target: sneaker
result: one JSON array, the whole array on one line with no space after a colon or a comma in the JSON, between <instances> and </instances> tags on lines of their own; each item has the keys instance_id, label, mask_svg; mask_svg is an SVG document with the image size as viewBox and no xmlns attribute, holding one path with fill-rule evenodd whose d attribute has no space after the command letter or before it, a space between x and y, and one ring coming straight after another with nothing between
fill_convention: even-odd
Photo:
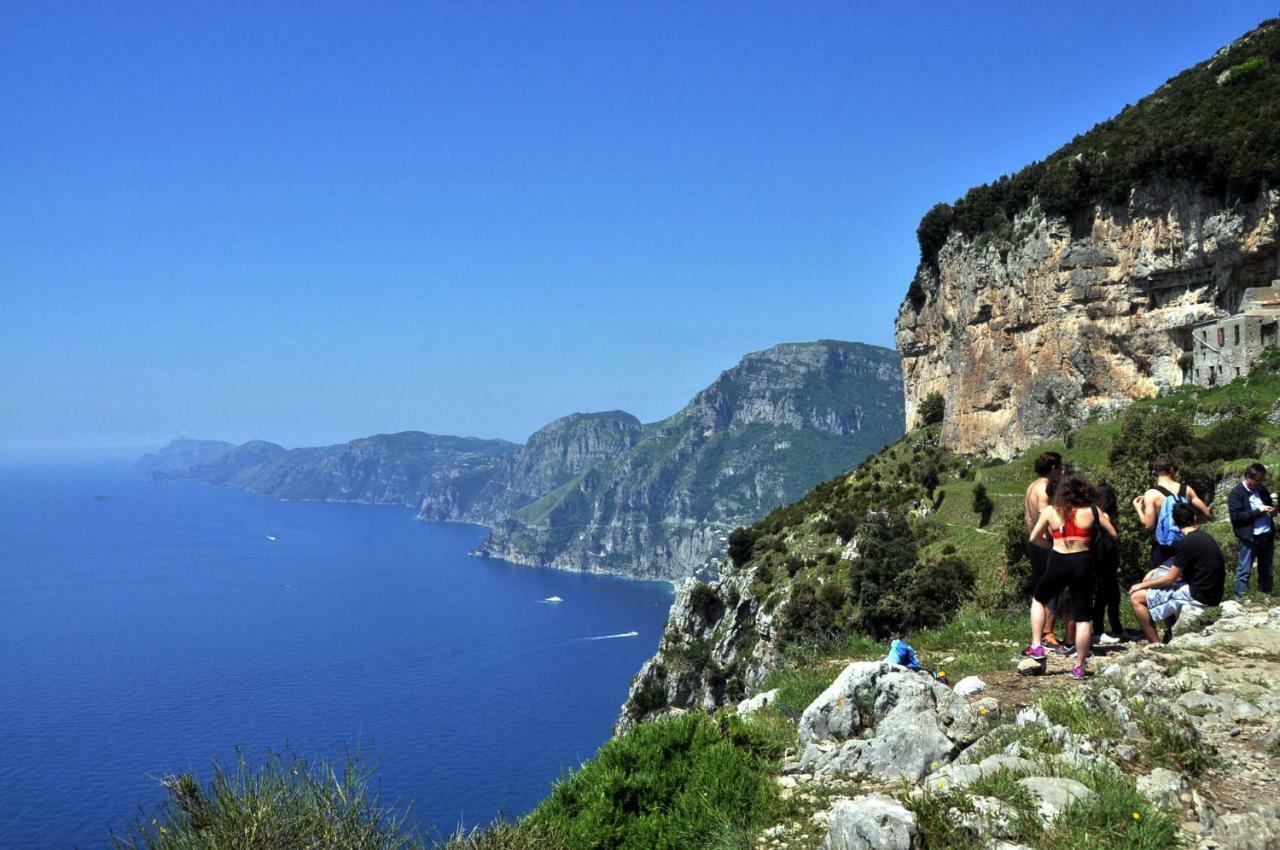
<instances>
[{"instance_id":1,"label":"sneaker","mask_svg":"<svg viewBox=\"0 0 1280 850\"><path fill-rule=\"evenodd\" d=\"M1096 640L1096 644L1102 646L1114 646L1119 645L1121 641L1119 637L1104 633L1098 636Z\"/></svg>"},{"instance_id":2,"label":"sneaker","mask_svg":"<svg viewBox=\"0 0 1280 850\"><path fill-rule=\"evenodd\" d=\"M1049 648L1055 648L1060 645L1060 641L1052 631L1049 631L1043 636L1042 643Z\"/></svg>"},{"instance_id":3,"label":"sneaker","mask_svg":"<svg viewBox=\"0 0 1280 850\"><path fill-rule=\"evenodd\" d=\"M1080 666L1075 666L1071 672L1071 677L1077 680L1081 680L1085 678L1085 669Z\"/></svg>"},{"instance_id":4,"label":"sneaker","mask_svg":"<svg viewBox=\"0 0 1280 850\"><path fill-rule=\"evenodd\" d=\"M1029 646L1023 650L1022 655L1026 657L1040 659L1045 657L1045 646Z\"/></svg>"},{"instance_id":5,"label":"sneaker","mask_svg":"<svg viewBox=\"0 0 1280 850\"><path fill-rule=\"evenodd\" d=\"M1060 643L1052 650L1059 655L1066 656L1075 654L1075 648L1076 647Z\"/></svg>"}]
</instances>

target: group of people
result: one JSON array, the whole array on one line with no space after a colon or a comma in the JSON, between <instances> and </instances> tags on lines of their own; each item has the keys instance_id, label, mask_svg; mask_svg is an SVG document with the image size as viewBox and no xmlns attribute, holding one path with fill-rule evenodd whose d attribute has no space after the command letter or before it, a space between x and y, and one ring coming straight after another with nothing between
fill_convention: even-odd
<instances>
[{"instance_id":1,"label":"group of people","mask_svg":"<svg viewBox=\"0 0 1280 850\"><path fill-rule=\"evenodd\" d=\"M1077 657L1071 676L1083 679L1087 657L1095 639L1102 645L1118 643L1121 635L1119 582L1122 572L1117 528L1118 506L1116 491L1105 482L1094 486L1081 472L1064 473L1062 456L1047 451L1035 460L1036 479L1026 489L1024 518L1029 532L1028 555L1032 566L1031 643L1022 654L1037 659L1052 651ZM1155 483L1131 503L1143 528L1152 533L1149 567L1144 577L1128 589L1130 604L1148 642L1161 641L1154 623L1173 620L1185 605L1213 606L1222 602L1225 580L1224 556L1216 540L1200 527L1201 521L1213 519L1211 510L1191 486L1176 480L1177 463L1170 455L1158 455L1151 467ZM1228 514L1241 546L1234 587L1238 596L1246 592L1255 563L1260 591L1272 592L1276 508L1265 485L1267 470L1259 463L1250 464L1228 498ZM1062 641L1054 633L1055 624L1065 620ZM1104 619L1109 621L1110 633L1103 633Z\"/></svg>"}]
</instances>

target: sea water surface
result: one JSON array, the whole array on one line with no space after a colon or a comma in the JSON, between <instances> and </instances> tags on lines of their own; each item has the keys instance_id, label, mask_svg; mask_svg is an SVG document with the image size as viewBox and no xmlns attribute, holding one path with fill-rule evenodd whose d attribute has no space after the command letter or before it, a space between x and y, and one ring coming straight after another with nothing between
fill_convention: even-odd
<instances>
[{"instance_id":1,"label":"sea water surface","mask_svg":"<svg viewBox=\"0 0 1280 850\"><path fill-rule=\"evenodd\" d=\"M521 814L546 795L555 777L589 757L607 738L634 671L655 650L671 599L669 586L527 568L466 555L486 533L479 526L419 523L409 509L349 504L280 502L236 490L184 482L152 483L121 461L0 461L0 848L103 847L140 813L149 818L165 797L157 779L189 768L207 778L212 759L233 763L238 749L256 758L271 750L339 760L351 748L371 758L382 802L412 804L412 818L426 830L485 823L499 813Z\"/></svg>"}]
</instances>

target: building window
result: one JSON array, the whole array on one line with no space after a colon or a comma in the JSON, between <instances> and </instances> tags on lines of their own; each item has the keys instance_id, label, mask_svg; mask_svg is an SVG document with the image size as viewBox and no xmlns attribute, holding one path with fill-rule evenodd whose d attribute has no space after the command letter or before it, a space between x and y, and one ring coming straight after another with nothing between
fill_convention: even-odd
<instances>
[{"instance_id":1,"label":"building window","mask_svg":"<svg viewBox=\"0 0 1280 850\"><path fill-rule=\"evenodd\" d=\"M1236 324L1234 327L1234 345L1238 346L1240 343L1240 325Z\"/></svg>"},{"instance_id":2,"label":"building window","mask_svg":"<svg viewBox=\"0 0 1280 850\"><path fill-rule=\"evenodd\" d=\"M1219 347L1225 346L1225 328L1219 327L1217 330L1217 342Z\"/></svg>"}]
</instances>

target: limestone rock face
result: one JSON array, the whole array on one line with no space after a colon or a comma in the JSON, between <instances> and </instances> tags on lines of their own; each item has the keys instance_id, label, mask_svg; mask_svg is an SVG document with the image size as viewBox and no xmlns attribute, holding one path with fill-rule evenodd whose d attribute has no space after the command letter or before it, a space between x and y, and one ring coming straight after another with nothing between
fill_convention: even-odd
<instances>
[{"instance_id":1,"label":"limestone rock face","mask_svg":"<svg viewBox=\"0 0 1280 850\"><path fill-rule=\"evenodd\" d=\"M751 589L756 574L750 570L728 570L721 579L706 586L713 592L695 605L693 589L698 585L690 579L678 588L657 653L644 663L634 678L614 730L618 733L670 710L713 709L728 702L739 701L756 689L777 663L774 620L782 605L765 610Z\"/></svg>"},{"instance_id":2,"label":"limestone rock face","mask_svg":"<svg viewBox=\"0 0 1280 850\"><path fill-rule=\"evenodd\" d=\"M952 231L939 253L936 269L922 265L916 295L903 301L896 322L896 342L902 357L907 427L916 425L916 404L930 393L941 393L946 402L942 439L953 450L1007 457L1061 430L1183 382L1190 325L1234 313L1246 288L1264 286L1280 276L1280 253L1277 249L1280 190L1263 191L1255 201L1227 206L1190 184L1159 180L1134 190L1124 207L1096 206L1090 221L1074 222L1042 215L1035 206L1017 217L1007 238L984 233L970 240Z\"/></svg>"}]
</instances>

